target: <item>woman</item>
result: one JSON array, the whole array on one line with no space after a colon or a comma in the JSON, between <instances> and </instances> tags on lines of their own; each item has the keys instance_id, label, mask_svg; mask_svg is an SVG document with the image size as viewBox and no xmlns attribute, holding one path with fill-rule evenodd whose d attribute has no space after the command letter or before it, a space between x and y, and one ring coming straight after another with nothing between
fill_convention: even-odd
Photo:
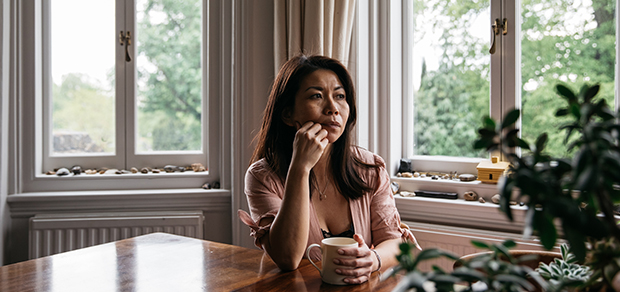
<instances>
[{"instance_id":1,"label":"woman","mask_svg":"<svg viewBox=\"0 0 620 292\"><path fill-rule=\"evenodd\" d=\"M346 267L335 272L346 276L345 283L358 284L368 280L372 272L385 269L397 263L398 244L405 238L415 240L409 230L400 227L400 217L396 209L384 161L378 156L352 145L353 128L356 122L355 94L351 78L345 67L337 60L321 56L297 56L284 64L274 82L264 116L261 130L257 137L258 143L245 179L245 189L252 217L242 211L238 212L242 221L251 227L256 245L265 250L282 271L297 269L308 245L319 242L325 237L336 236L353 237L358 243L358 248L340 249L341 254L356 258L334 260L338 264ZM315 248L313 258L320 256Z\"/></svg>"}]
</instances>

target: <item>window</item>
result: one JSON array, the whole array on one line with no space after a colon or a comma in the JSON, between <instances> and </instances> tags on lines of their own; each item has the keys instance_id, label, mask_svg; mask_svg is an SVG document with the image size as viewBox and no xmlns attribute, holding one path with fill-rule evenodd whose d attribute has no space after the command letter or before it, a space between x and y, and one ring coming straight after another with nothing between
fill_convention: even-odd
<instances>
[{"instance_id":1,"label":"window","mask_svg":"<svg viewBox=\"0 0 620 292\"><path fill-rule=\"evenodd\" d=\"M413 45L403 52L413 56L412 61L403 66L412 66L414 90L412 96L404 97L413 99L413 131L403 135L413 143L412 155L440 155L454 157L487 157L487 152L473 150L472 145L477 136L476 130L481 124L481 117L489 114L498 120L513 107L522 108L522 137L532 144L540 133L547 132L551 137L546 149L553 156L569 156L562 146L565 133L556 131L558 124L554 117L555 111L563 102L553 90L559 81L577 90L585 83L601 83L601 95L609 104L614 105L616 58L616 40L615 1L530 0L526 1L454 1L432 0L417 2L403 17L413 17L413 35ZM492 32L492 23L497 23L498 32Z\"/></svg>"},{"instance_id":2,"label":"window","mask_svg":"<svg viewBox=\"0 0 620 292\"><path fill-rule=\"evenodd\" d=\"M572 153L560 153L564 133L557 130L554 108L559 100L553 86L562 81L576 90L584 83L601 83L601 95L617 109L620 103L614 94L617 89L616 28L618 20L615 16L617 0L594 1L544 0L512 1L455 1L439 0L417 1L387 1L363 0L358 2L358 16L355 58L359 116L357 138L361 146L379 154L386 160L390 174L395 177L401 158L411 158L414 171L477 173L476 166L490 155L484 151L474 151L472 147L484 115L489 115L499 121L512 108L522 108L521 136L531 143L543 131L548 131L551 139L546 149L554 156L570 156ZM488 198L496 193L495 185L475 185L448 181L424 179L404 180L408 182L408 190L425 190L461 192L473 190ZM492 25L497 19L498 32L492 34ZM490 53L493 36L495 53ZM504 18L507 32L503 34Z\"/></svg>"},{"instance_id":3,"label":"window","mask_svg":"<svg viewBox=\"0 0 620 292\"><path fill-rule=\"evenodd\" d=\"M566 133L548 130L559 127L554 117L555 111L564 101L554 93L554 87L557 83L562 82L577 90L585 83L602 85L598 97L604 98L611 107L618 106L614 94L616 90L616 35L615 0L595 1L522 1L517 9L521 11L521 22L520 53L520 82L522 117L522 136L528 141L533 142L537 136L544 132L548 132L550 140L546 149L552 155L558 157L572 155L563 151L565 147L561 147Z\"/></svg>"},{"instance_id":4,"label":"window","mask_svg":"<svg viewBox=\"0 0 620 292\"><path fill-rule=\"evenodd\" d=\"M19 41L15 43L18 56L15 70L20 82L15 106L17 111L15 148L16 184L12 193L32 192L194 188L205 183L219 181L221 165L229 160L219 152L229 133L230 123L222 123L229 102L222 98L223 84L230 83L229 77L220 73L229 63L221 57L222 48L218 45L226 35L219 30L225 25L220 15L223 2L199 0L183 1L141 0L123 1L25 0L18 3L14 14ZM61 167L69 168L78 165L85 169L94 168L99 169L162 168L167 165L187 166L199 162L207 168L206 172L176 172L172 174L80 175L63 176L45 175L47 171Z\"/></svg>"},{"instance_id":5,"label":"window","mask_svg":"<svg viewBox=\"0 0 620 292\"><path fill-rule=\"evenodd\" d=\"M406 191L422 190L463 193L473 191L488 200L497 193L497 185L443 180L397 178L396 174L401 157L411 158L414 171L476 173L478 163L489 156L486 152L475 152L471 147L485 114L499 121L512 108L522 108L521 127L522 137L532 143L534 137L543 131L549 131L551 140L547 146L553 156L572 155L555 151L564 135L552 123L557 95L552 88L560 81L577 90L584 82L601 84L601 95L618 110L619 102L614 93L618 89L616 51L617 1L526 0L456 1L440 0L401 1L359 0L355 57L359 117L357 138L360 145L382 156L392 177ZM515 222L507 224L505 216L492 204L422 198L397 198L396 202L403 219L414 221L513 232L521 230L525 218L523 209L515 213ZM492 26L496 19L499 31L495 38L495 53L491 54ZM506 22L507 34L503 34L504 18ZM501 222L493 227L489 222Z\"/></svg>"},{"instance_id":6,"label":"window","mask_svg":"<svg viewBox=\"0 0 620 292\"><path fill-rule=\"evenodd\" d=\"M184 1L138 0L132 1L95 1L62 0L43 2L43 65L45 69L43 97L44 107L50 108L43 111L43 170L79 165L85 168L109 168L128 169L132 167L162 167L167 164L187 166L195 162L206 164L203 112L207 109L203 103L203 57L204 53L202 6L202 0Z\"/></svg>"},{"instance_id":7,"label":"window","mask_svg":"<svg viewBox=\"0 0 620 292\"><path fill-rule=\"evenodd\" d=\"M414 155L438 155L464 157L486 157L484 151L473 150L471 146L476 138L477 134L473 125L480 123L480 117L489 113L489 102L490 60L488 50L488 21L490 13L489 3L484 1L465 3L461 1L416 1L413 10L414 31L412 48L404 53L413 55L412 62L404 65L412 67L414 79L413 108L413 134Z\"/></svg>"}]
</instances>

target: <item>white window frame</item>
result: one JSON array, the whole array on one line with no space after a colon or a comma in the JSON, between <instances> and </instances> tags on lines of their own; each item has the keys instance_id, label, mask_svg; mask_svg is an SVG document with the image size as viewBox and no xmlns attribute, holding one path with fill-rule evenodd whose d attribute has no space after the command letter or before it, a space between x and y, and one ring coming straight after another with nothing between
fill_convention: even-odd
<instances>
[{"instance_id":1,"label":"white window frame","mask_svg":"<svg viewBox=\"0 0 620 292\"><path fill-rule=\"evenodd\" d=\"M208 172L198 172L115 175L79 175L64 177L44 174L43 161L44 142L43 118L49 116L50 107L44 104L43 96L51 85L42 77L50 71L43 63L43 54L50 53L44 48L43 15L49 8L40 1L27 0L14 2L16 7L13 16L16 24L16 35L17 59L14 73L19 77L15 106L17 117L15 124L16 132L15 152L16 156L14 164L16 171L11 193L65 191L156 189L168 189L201 187L202 183L220 181L222 165L229 162L229 157L219 154L223 143L230 135L230 124L222 122L222 118L227 118L224 109L229 102L222 98L222 86L208 86L230 82L229 77L221 74L223 67L230 66L220 55L223 47L208 45L220 43L221 31L220 1L203 0L203 115L203 153L172 157L164 154L156 155L128 155L119 150L134 145L127 145L116 149L120 160L127 160L123 164L127 168L132 167L154 166L162 167L166 164L187 165L193 162L200 162L208 168ZM133 102L117 101L116 111L133 111ZM133 1L127 1L128 9L133 13ZM123 135L117 138L117 143L124 143L125 139ZM70 167L75 163L69 159L64 165ZM117 67L117 78L123 78L123 72L119 73ZM79 165L82 158L76 158L75 165ZM133 135L133 131L127 131L126 135ZM133 88L129 88L129 94L133 94ZM117 123L117 136L119 127L120 119ZM133 25L126 30L134 30ZM117 50L125 50L118 45Z\"/></svg>"}]
</instances>

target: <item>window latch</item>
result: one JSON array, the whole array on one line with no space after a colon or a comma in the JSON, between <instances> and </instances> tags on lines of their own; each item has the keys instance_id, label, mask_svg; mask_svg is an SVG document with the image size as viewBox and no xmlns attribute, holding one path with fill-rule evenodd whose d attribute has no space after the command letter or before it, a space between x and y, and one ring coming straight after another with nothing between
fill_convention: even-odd
<instances>
[{"instance_id":1,"label":"window latch","mask_svg":"<svg viewBox=\"0 0 620 292\"><path fill-rule=\"evenodd\" d=\"M494 23L491 27L492 42L491 45L489 52L490 54L494 54L496 50L496 35L499 35L500 32L500 28L502 31L502 35L506 35L508 31L508 22L506 18L504 18L501 24L499 18L497 18L494 22Z\"/></svg>"},{"instance_id":2,"label":"window latch","mask_svg":"<svg viewBox=\"0 0 620 292\"><path fill-rule=\"evenodd\" d=\"M131 44L131 35L130 31L127 31L126 34L122 31L120 31L119 36L119 42L121 46L125 46L125 58L126 62L130 62L132 59L129 53L129 48L128 48Z\"/></svg>"}]
</instances>

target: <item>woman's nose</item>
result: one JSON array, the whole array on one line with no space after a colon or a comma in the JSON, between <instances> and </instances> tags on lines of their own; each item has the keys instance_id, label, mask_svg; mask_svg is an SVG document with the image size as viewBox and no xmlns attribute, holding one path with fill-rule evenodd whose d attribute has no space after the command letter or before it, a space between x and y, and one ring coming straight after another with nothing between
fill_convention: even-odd
<instances>
[{"instance_id":1,"label":"woman's nose","mask_svg":"<svg viewBox=\"0 0 620 292\"><path fill-rule=\"evenodd\" d=\"M326 99L325 112L328 115L337 114L335 115L339 114L338 106L337 105L333 97L330 97Z\"/></svg>"}]
</instances>

